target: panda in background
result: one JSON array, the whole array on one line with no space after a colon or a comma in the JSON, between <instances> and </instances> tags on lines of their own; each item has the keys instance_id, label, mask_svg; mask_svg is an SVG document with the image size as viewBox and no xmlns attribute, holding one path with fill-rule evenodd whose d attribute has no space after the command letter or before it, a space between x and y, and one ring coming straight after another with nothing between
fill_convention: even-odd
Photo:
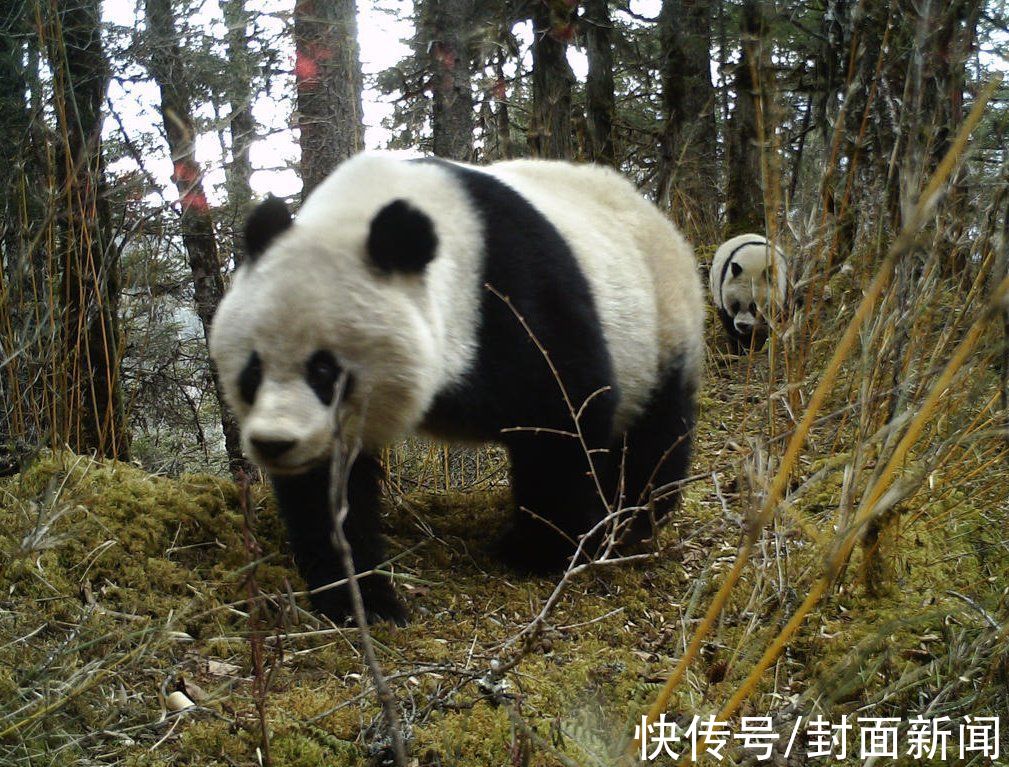
<instances>
[{"instance_id":1,"label":"panda in background","mask_svg":"<svg viewBox=\"0 0 1009 767\"><path fill-rule=\"evenodd\" d=\"M784 306L787 287L787 258L780 246L773 249L765 236L757 234L745 234L730 238L715 251L709 276L709 281L712 298L728 334L739 350L760 349L766 341L768 333L768 316L774 317Z\"/></svg>"},{"instance_id":2,"label":"panda in background","mask_svg":"<svg viewBox=\"0 0 1009 767\"><path fill-rule=\"evenodd\" d=\"M599 522L618 493L623 507L647 505L630 529L640 539L676 500L675 482L687 474L695 395L702 364L703 301L693 251L673 225L612 169L547 161L513 161L482 168L436 160L405 161L388 154L361 154L343 163L307 199L294 220L280 200L270 197L251 213L245 229L249 260L240 268L214 319L209 347L228 402L240 422L244 451L265 469L272 482L297 564L311 590L344 577L332 545L328 490L334 435L334 388L343 371L348 375L342 414L361 450L349 473L346 530L358 573L386 560L380 530L380 448L415 431L450 440L497 441L508 449L516 514L498 551L515 567L536 573L565 566L579 537ZM405 622L406 614L387 577L373 573L359 581L369 616ZM337 621L350 614L350 595L339 587L313 595L314 606ZM569 408L580 411L577 439ZM660 498L650 499L650 490L666 486Z\"/></svg>"}]
</instances>

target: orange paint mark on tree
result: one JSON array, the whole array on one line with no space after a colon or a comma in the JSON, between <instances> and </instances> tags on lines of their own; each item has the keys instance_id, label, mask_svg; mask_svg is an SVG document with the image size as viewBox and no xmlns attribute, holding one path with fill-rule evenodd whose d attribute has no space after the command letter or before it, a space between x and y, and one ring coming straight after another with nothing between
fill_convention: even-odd
<instances>
[{"instance_id":1,"label":"orange paint mark on tree","mask_svg":"<svg viewBox=\"0 0 1009 767\"><path fill-rule=\"evenodd\" d=\"M296 54L295 69L295 74L299 87L307 85L317 80L319 68L317 62L310 57L307 53L299 49Z\"/></svg>"},{"instance_id":2,"label":"orange paint mark on tree","mask_svg":"<svg viewBox=\"0 0 1009 767\"><path fill-rule=\"evenodd\" d=\"M174 165L173 180L177 184L192 184L198 179L198 169L193 162L186 160L177 160Z\"/></svg>"},{"instance_id":3,"label":"orange paint mark on tree","mask_svg":"<svg viewBox=\"0 0 1009 767\"><path fill-rule=\"evenodd\" d=\"M187 192L182 196L181 201L183 211L192 210L198 213L205 213L209 211L209 204L204 193L201 189L195 189Z\"/></svg>"},{"instance_id":4,"label":"orange paint mark on tree","mask_svg":"<svg viewBox=\"0 0 1009 767\"><path fill-rule=\"evenodd\" d=\"M333 57L333 51L326 46L311 42L307 42L296 51L295 68L296 79L299 88L314 87L320 79L322 65Z\"/></svg>"},{"instance_id":5,"label":"orange paint mark on tree","mask_svg":"<svg viewBox=\"0 0 1009 767\"><path fill-rule=\"evenodd\" d=\"M574 23L555 24L551 31L551 36L556 40L563 43L569 43L574 39L576 30Z\"/></svg>"},{"instance_id":6,"label":"orange paint mark on tree","mask_svg":"<svg viewBox=\"0 0 1009 767\"><path fill-rule=\"evenodd\" d=\"M443 67L447 69L451 69L455 66L457 59L454 51L451 46L448 46L441 43L435 43L433 52L435 60Z\"/></svg>"},{"instance_id":7,"label":"orange paint mark on tree","mask_svg":"<svg viewBox=\"0 0 1009 767\"><path fill-rule=\"evenodd\" d=\"M179 160L174 163L173 180L179 188L181 196L180 201L183 211L192 210L199 213L206 213L209 209L209 204L203 190L197 186L199 179L199 170L195 163L189 160Z\"/></svg>"}]
</instances>

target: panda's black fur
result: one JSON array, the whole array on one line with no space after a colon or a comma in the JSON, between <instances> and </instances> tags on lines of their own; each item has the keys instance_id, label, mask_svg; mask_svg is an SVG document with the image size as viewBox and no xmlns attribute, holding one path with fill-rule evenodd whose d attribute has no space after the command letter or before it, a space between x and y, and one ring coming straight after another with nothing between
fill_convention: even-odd
<instances>
[{"instance_id":1,"label":"panda's black fur","mask_svg":"<svg viewBox=\"0 0 1009 767\"><path fill-rule=\"evenodd\" d=\"M679 498L676 483L687 474L697 372L679 356L660 370L645 407L622 434L615 434L614 416L621 394L592 290L565 237L534 205L492 175L452 163L423 159L444 169L459 182L480 222L484 236L476 355L464 377L438 392L423 418L422 429L445 438L501 442L508 450L516 511L511 529L498 549L519 570L540 572L561 568L574 552L574 541L603 519L608 503L628 507L652 502L650 511L658 518ZM332 547L328 462L323 461L300 473L272 473L271 479L297 564L312 591L345 577ZM365 249L379 281L423 273L439 242L428 216L404 201L394 200L374 216ZM370 571L386 559L379 527L383 469L373 451L359 455L350 472L345 533L352 546L356 572ZM248 252L258 257L292 224L270 199L252 214L245 230ZM359 580L370 617L402 621L407 617L386 576L370 575ZM350 614L350 601L344 587L313 594L315 608L336 619ZM651 521L640 514L627 540L650 535ZM572 408L579 411L578 440L573 437ZM648 496L654 488L667 488L660 498Z\"/></svg>"},{"instance_id":2,"label":"panda's black fur","mask_svg":"<svg viewBox=\"0 0 1009 767\"><path fill-rule=\"evenodd\" d=\"M440 393L424 422L429 431L460 439L503 442L509 453L513 496L518 509L535 509L574 540L600 520L605 509L589 471L585 448L572 438L534 430L501 432L517 424L569 433L573 427L568 401L577 409L590 399L578 422L589 451L610 449L610 455L623 456L624 496L629 505L637 505L648 483L658 487L685 476L694 417L693 394L681 369L671 367L646 410L648 423L638 421L627 435L627 445L612 442L614 408L619 392L590 288L566 242L553 225L523 197L493 177L444 162L463 184L483 220L487 249L481 281L492 289L483 293L477 361L462 385ZM501 550L518 568L539 573L560 567L570 554L570 545L530 514L520 512ZM593 467L612 500L613 482L621 467L599 459ZM671 446L671 453L652 479L658 456ZM553 371L539 347L548 350ZM564 482L562 477L579 477L576 482ZM535 341L518 318L532 330Z\"/></svg>"}]
</instances>

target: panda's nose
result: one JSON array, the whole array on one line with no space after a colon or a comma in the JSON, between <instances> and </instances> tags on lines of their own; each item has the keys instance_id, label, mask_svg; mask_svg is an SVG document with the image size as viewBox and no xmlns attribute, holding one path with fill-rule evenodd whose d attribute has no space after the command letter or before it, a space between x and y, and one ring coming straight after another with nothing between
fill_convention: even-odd
<instances>
[{"instance_id":1,"label":"panda's nose","mask_svg":"<svg viewBox=\"0 0 1009 767\"><path fill-rule=\"evenodd\" d=\"M296 444L296 440L273 440L252 438L251 442L257 453L262 457L268 460L273 460L278 458L288 451Z\"/></svg>"}]
</instances>

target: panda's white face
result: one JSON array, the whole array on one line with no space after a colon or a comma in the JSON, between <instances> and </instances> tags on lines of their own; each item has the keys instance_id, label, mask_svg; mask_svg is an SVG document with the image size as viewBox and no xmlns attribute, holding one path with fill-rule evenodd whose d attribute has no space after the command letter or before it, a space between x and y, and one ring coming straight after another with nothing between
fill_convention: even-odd
<instances>
[{"instance_id":1,"label":"panda's white face","mask_svg":"<svg viewBox=\"0 0 1009 767\"><path fill-rule=\"evenodd\" d=\"M767 246L761 243L752 246L744 247L735 252L724 274L716 301L729 316L736 331L742 337L756 336L760 338L766 336L768 329L768 319L779 309L784 296L785 282L784 260L780 256L775 264L769 263Z\"/></svg>"},{"instance_id":2,"label":"panda's white face","mask_svg":"<svg viewBox=\"0 0 1009 767\"><path fill-rule=\"evenodd\" d=\"M461 260L438 254L475 251L480 228L466 219L437 222L424 211L455 211L462 204L448 189L436 203L424 202L426 190L387 176L403 163L360 156L317 188L293 223L281 202L269 199L254 212L245 228L252 262L241 267L216 313L209 344L227 402L239 421L244 452L271 473L297 473L328 459L332 452L337 403L348 439L360 438L366 449L375 449L417 428L438 390L466 370L475 346L476 284L468 285L456 276ZM344 372L347 384L341 403L334 402L334 386ZM439 172L436 168L413 168L411 178ZM440 294L451 290L453 301Z\"/></svg>"},{"instance_id":3,"label":"panda's white face","mask_svg":"<svg viewBox=\"0 0 1009 767\"><path fill-rule=\"evenodd\" d=\"M433 341L410 296L410 284L379 284L343 269L321 268L328 259L311 256L318 244L302 240L295 227L278 242L278 252L267 252L257 263L244 267L219 308L211 337L211 350L228 401L240 423L244 452L265 468L275 473L298 472L329 457L333 445L335 385L343 372L347 377L342 406L351 434L378 445L395 437L423 414L426 371L432 370ZM396 277L389 282L419 283L420 278ZM311 271L305 271L306 260L314 262Z\"/></svg>"}]
</instances>

